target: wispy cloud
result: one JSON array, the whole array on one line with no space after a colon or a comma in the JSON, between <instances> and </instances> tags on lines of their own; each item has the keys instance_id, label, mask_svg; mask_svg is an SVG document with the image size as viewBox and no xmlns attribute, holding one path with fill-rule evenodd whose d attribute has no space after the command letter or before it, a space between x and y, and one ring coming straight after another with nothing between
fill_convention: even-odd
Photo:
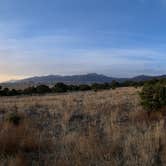
<instances>
[{"instance_id":1,"label":"wispy cloud","mask_svg":"<svg viewBox=\"0 0 166 166\"><path fill-rule=\"evenodd\" d=\"M34 33L27 33L28 29L31 25L31 22L19 20L10 20L8 21L0 21L0 81L5 80L37 75L58 74L78 74L83 73L96 72L113 76L126 77L141 74L163 74L166 70L164 62L166 62L165 49L161 48L161 45L165 45L165 42L161 41L156 44L156 37L150 35L148 36L142 33L137 33L125 31L121 31L117 29L107 31L107 30L94 27L95 30L88 33L85 33L83 29L80 33L70 32L70 28L59 30L58 28L54 31L43 32L38 29ZM150 41L148 45L148 41Z\"/></svg>"},{"instance_id":2,"label":"wispy cloud","mask_svg":"<svg viewBox=\"0 0 166 166\"><path fill-rule=\"evenodd\" d=\"M32 75L62 74L76 74L92 72L96 72L114 76L131 76L139 74L159 74L163 72L165 68L162 62L166 62L166 57L164 57L162 52L157 51L153 50L148 50L143 48L129 49L131 48L125 49L114 48L106 49L77 49L71 48L73 49L67 49L62 45L60 49L56 49L47 50L46 52L42 52L39 46L39 50L29 51L22 49L18 51L2 50L0 52L0 56L2 59L0 62L0 72L7 75L11 74L20 76L21 75L27 76ZM160 65L160 68L157 67Z\"/></svg>"}]
</instances>

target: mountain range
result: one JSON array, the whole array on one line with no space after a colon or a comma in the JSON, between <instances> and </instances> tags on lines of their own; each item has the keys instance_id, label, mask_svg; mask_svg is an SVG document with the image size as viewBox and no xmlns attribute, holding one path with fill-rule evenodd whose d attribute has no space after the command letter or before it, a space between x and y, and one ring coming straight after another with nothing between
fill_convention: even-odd
<instances>
[{"instance_id":1,"label":"mountain range","mask_svg":"<svg viewBox=\"0 0 166 166\"><path fill-rule=\"evenodd\" d=\"M132 81L143 81L150 80L154 78L166 78L166 75L154 76L141 75L131 78L119 78L106 76L101 74L91 73L90 74L78 75L67 76L55 75L42 76L38 77L39 76L33 77L32 77L20 80L5 82L6 83L1 83L2 86L9 87L22 87L33 86L41 84L49 85L53 85L58 82L62 82L66 84L86 84L99 83L103 83L107 82L108 83L113 81L114 80L119 81L117 82Z\"/></svg>"}]
</instances>

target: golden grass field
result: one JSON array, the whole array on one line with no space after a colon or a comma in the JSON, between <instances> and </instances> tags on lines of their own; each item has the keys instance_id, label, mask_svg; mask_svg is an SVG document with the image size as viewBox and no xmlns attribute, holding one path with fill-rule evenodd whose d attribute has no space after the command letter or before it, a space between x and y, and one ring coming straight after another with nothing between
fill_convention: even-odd
<instances>
[{"instance_id":1,"label":"golden grass field","mask_svg":"<svg viewBox=\"0 0 166 166\"><path fill-rule=\"evenodd\" d=\"M165 116L159 112L150 115L141 107L138 94L141 89L131 88L117 88L119 89L94 92L80 92L64 94L54 94L41 96L13 97L0 97L0 166L29 166L33 165L38 166L155 166L166 165L166 137ZM17 112L22 118L21 122L17 127L9 123L5 117L11 112Z\"/></svg>"}]
</instances>

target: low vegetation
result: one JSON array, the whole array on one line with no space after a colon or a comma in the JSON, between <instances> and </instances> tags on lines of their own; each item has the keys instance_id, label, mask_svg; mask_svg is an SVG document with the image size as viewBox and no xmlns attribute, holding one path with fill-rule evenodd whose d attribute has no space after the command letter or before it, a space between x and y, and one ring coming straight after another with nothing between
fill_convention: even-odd
<instances>
[{"instance_id":1,"label":"low vegetation","mask_svg":"<svg viewBox=\"0 0 166 166\"><path fill-rule=\"evenodd\" d=\"M130 81L121 82L113 81L110 83L104 83L102 84L94 83L90 85L85 84L77 85L67 85L63 83L58 83L54 85L56 86L50 87L46 85L41 85L29 87L23 90L20 89L20 90L6 88L2 88L0 85L0 96L9 96L28 95L39 94L56 93L72 92L79 91L85 91L94 90L92 91L106 90L113 89L121 87L140 87L144 85L145 83L149 83L153 84L159 82L166 82L166 79L153 79L155 80L146 81L142 81L138 82Z\"/></svg>"},{"instance_id":2,"label":"low vegetation","mask_svg":"<svg viewBox=\"0 0 166 166\"><path fill-rule=\"evenodd\" d=\"M41 155L51 152L51 147L52 145L51 138L45 137L41 137L42 131L41 132L37 126L36 127L35 121L31 119L22 113L20 112L15 112L15 109L14 112L9 112L7 111L4 115L4 120L1 120L0 125L0 165L3 166L30 166L35 164L36 165L41 165L42 161L45 158Z\"/></svg>"},{"instance_id":3,"label":"low vegetation","mask_svg":"<svg viewBox=\"0 0 166 166\"><path fill-rule=\"evenodd\" d=\"M165 165L166 161L165 157L166 151L166 124L166 114L162 112L166 109L162 107L163 111L154 111L149 115L147 110L142 107L140 100L139 93L150 92L145 87L143 88L126 87L124 88L117 88L113 90L101 91L91 91L74 93L56 94L51 94L35 96L0 97L0 166L29 166L33 165L46 166L50 165L65 166L79 165L77 166L91 165L108 166L113 165L118 166L139 165L144 166L161 165ZM144 95L143 100L145 99L149 95Z\"/></svg>"},{"instance_id":4,"label":"low vegetation","mask_svg":"<svg viewBox=\"0 0 166 166\"><path fill-rule=\"evenodd\" d=\"M54 85L56 86L50 87L46 85L40 85L33 87L29 87L23 90L19 90L4 88L0 87L0 96L10 96L27 95L39 94L54 93L61 93L68 92L81 91L96 90L110 89L114 87L114 85L112 84L106 84L108 83L102 84L95 84L89 85L85 84L77 85L67 85L63 83L58 83Z\"/></svg>"},{"instance_id":5,"label":"low vegetation","mask_svg":"<svg viewBox=\"0 0 166 166\"><path fill-rule=\"evenodd\" d=\"M10 90L6 88L0 88L0 154L0 166L30 166L34 165L43 166L53 165L62 166L70 166L75 165L79 166L90 165L110 166L111 165L120 166L137 165L146 166L165 165L166 143L166 79L146 81L142 87L143 82L134 84L133 82L118 83L114 81L110 84L107 83L103 84L81 85L66 85L62 83L58 83L53 87L49 87L45 85L40 85L36 87L30 87L24 90ZM69 91L85 91L74 93L65 93L60 95L56 94ZM49 93L46 95L31 95L34 94L44 94Z\"/></svg>"},{"instance_id":6,"label":"low vegetation","mask_svg":"<svg viewBox=\"0 0 166 166\"><path fill-rule=\"evenodd\" d=\"M142 104L145 109L149 111L157 111L163 108L164 107L166 107L166 84L162 82L149 82L151 83L146 83L143 88L141 93L140 94L142 100Z\"/></svg>"}]
</instances>

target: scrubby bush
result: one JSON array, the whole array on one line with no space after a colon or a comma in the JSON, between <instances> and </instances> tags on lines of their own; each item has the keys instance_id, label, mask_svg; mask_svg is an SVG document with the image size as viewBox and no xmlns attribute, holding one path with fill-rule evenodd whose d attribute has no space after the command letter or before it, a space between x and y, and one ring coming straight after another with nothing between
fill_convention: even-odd
<instances>
[{"instance_id":1,"label":"scrubby bush","mask_svg":"<svg viewBox=\"0 0 166 166\"><path fill-rule=\"evenodd\" d=\"M79 89L80 88L76 85L68 85L68 90L71 91L78 91Z\"/></svg>"},{"instance_id":2,"label":"scrubby bush","mask_svg":"<svg viewBox=\"0 0 166 166\"><path fill-rule=\"evenodd\" d=\"M5 88L1 91L1 95L4 96L9 96L9 92L10 92L9 88Z\"/></svg>"},{"instance_id":3,"label":"scrubby bush","mask_svg":"<svg viewBox=\"0 0 166 166\"><path fill-rule=\"evenodd\" d=\"M95 91L100 90L110 89L110 84L108 83L98 84L100 83L94 83L91 85L91 89Z\"/></svg>"},{"instance_id":4,"label":"scrubby bush","mask_svg":"<svg viewBox=\"0 0 166 166\"><path fill-rule=\"evenodd\" d=\"M13 89L9 91L8 95L11 96L15 96L19 94L17 90Z\"/></svg>"},{"instance_id":5,"label":"scrubby bush","mask_svg":"<svg viewBox=\"0 0 166 166\"><path fill-rule=\"evenodd\" d=\"M114 89L120 86L120 83L114 80L113 80L110 85L111 88Z\"/></svg>"},{"instance_id":6,"label":"scrubby bush","mask_svg":"<svg viewBox=\"0 0 166 166\"><path fill-rule=\"evenodd\" d=\"M13 113L9 113L6 118L6 120L10 123L14 125L19 125L21 120L21 116L16 112L11 112Z\"/></svg>"},{"instance_id":7,"label":"scrubby bush","mask_svg":"<svg viewBox=\"0 0 166 166\"><path fill-rule=\"evenodd\" d=\"M61 93L65 92L84 91L93 90L95 91L109 89L113 89L121 87L142 87L145 83L152 86L157 84L166 85L166 78L156 78L158 79L153 79L145 81L134 81L130 80L124 81L118 81L114 80L110 83L111 82L105 83L100 83L86 84L70 85L60 82L56 84L52 87L50 87L47 85L42 85L34 86L23 89L16 89L2 88L0 85L0 96L8 96L27 95L39 94L52 93Z\"/></svg>"},{"instance_id":8,"label":"scrubby bush","mask_svg":"<svg viewBox=\"0 0 166 166\"><path fill-rule=\"evenodd\" d=\"M146 83L148 84L145 84L143 88L141 94L140 92L141 99L141 103L146 110L153 111L159 110L161 108L166 106L166 86L163 84L155 83L157 84L152 84Z\"/></svg>"},{"instance_id":9,"label":"scrubby bush","mask_svg":"<svg viewBox=\"0 0 166 166\"><path fill-rule=\"evenodd\" d=\"M91 90L91 87L89 85L85 84L81 84L80 86L79 84L79 90L82 91L86 91Z\"/></svg>"},{"instance_id":10,"label":"scrubby bush","mask_svg":"<svg viewBox=\"0 0 166 166\"><path fill-rule=\"evenodd\" d=\"M48 86L44 85L40 85L36 87L36 92L39 94L49 93L50 92L50 88Z\"/></svg>"},{"instance_id":11,"label":"scrubby bush","mask_svg":"<svg viewBox=\"0 0 166 166\"><path fill-rule=\"evenodd\" d=\"M57 92L55 93L59 92L57 93L67 92L68 88L68 86L66 84L62 83L57 83L53 88L53 92Z\"/></svg>"},{"instance_id":12,"label":"scrubby bush","mask_svg":"<svg viewBox=\"0 0 166 166\"><path fill-rule=\"evenodd\" d=\"M37 93L36 88L32 86L33 87L29 87L25 89L24 88L23 94L25 94L30 95L31 93L31 95L35 93Z\"/></svg>"}]
</instances>

